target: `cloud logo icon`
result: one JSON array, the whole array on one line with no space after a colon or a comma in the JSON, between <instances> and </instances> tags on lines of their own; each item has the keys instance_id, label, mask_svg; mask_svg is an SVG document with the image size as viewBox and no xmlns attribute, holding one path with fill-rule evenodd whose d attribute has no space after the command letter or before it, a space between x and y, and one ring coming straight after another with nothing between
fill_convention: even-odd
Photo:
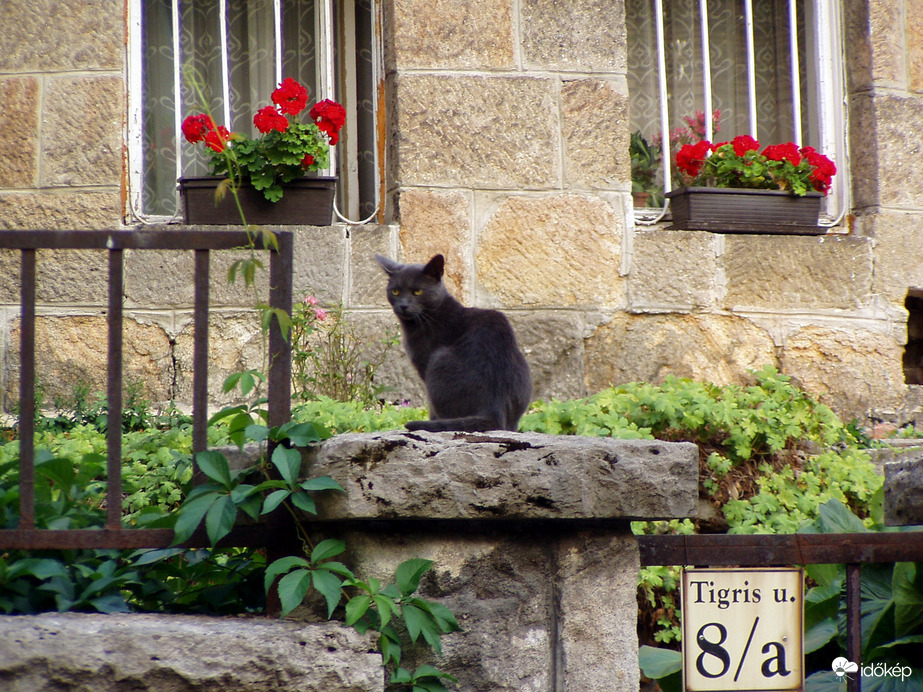
<instances>
[{"instance_id":1,"label":"cloud logo icon","mask_svg":"<svg viewBox=\"0 0 923 692\"><path fill-rule=\"evenodd\" d=\"M858 664L849 660L844 657L839 657L834 659L831 666L833 671L838 678L841 678L848 673L858 672L859 668Z\"/></svg>"}]
</instances>

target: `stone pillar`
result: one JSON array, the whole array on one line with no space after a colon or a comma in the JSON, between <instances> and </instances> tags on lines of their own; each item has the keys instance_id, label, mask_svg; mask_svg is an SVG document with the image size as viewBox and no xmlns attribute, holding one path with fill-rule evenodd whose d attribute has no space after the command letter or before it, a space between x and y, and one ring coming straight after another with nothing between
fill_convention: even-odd
<instances>
[{"instance_id":1,"label":"stone pillar","mask_svg":"<svg viewBox=\"0 0 923 692\"><path fill-rule=\"evenodd\" d=\"M693 517L697 503L698 449L694 444L554 436L531 433L395 433L351 434L335 437L307 455L307 476L330 475L346 489L346 493L324 493L318 503L320 535L344 537L351 552L349 561L361 578L389 579L400 562L415 556L434 560L434 566L421 583L423 594L452 608L463 630L444 637L444 657L426 660L459 678L458 690L577 692L593 690L636 692L639 684L636 598L639 558L629 520ZM404 667L419 665L418 653L408 652Z\"/></svg>"}]
</instances>

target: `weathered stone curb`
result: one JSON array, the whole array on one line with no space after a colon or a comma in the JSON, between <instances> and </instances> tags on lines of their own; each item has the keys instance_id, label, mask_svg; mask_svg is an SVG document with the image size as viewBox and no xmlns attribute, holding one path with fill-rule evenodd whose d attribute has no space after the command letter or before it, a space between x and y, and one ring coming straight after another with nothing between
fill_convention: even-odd
<instances>
[{"instance_id":1,"label":"weathered stone curb","mask_svg":"<svg viewBox=\"0 0 923 692\"><path fill-rule=\"evenodd\" d=\"M919 451L916 459L907 459L884 464L885 476L884 488L885 498L885 525L902 526L923 524L923 451Z\"/></svg>"},{"instance_id":2,"label":"weathered stone curb","mask_svg":"<svg viewBox=\"0 0 923 692\"><path fill-rule=\"evenodd\" d=\"M320 520L363 519L587 519L656 519L694 516L697 508L698 450L695 444L505 432L483 433L435 433L396 431L381 433L359 433L339 435L308 453L308 476L330 475L344 487L346 493L324 493L317 503Z\"/></svg>"},{"instance_id":3,"label":"weathered stone curb","mask_svg":"<svg viewBox=\"0 0 923 692\"><path fill-rule=\"evenodd\" d=\"M225 618L194 616L128 614L104 615L69 613L0 617L0 689L9 692L40 692L65 689L77 692L112 692L124 690L175 692L210 689L226 692L381 692L385 686L380 654L376 653L370 639L337 623L307 624L257 618Z\"/></svg>"}]
</instances>

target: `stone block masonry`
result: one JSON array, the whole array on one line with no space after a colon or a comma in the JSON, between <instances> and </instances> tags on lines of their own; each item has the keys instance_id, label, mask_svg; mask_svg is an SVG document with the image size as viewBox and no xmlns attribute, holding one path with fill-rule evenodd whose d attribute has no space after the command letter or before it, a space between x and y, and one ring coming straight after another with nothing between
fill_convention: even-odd
<instances>
[{"instance_id":1,"label":"stone block masonry","mask_svg":"<svg viewBox=\"0 0 923 692\"><path fill-rule=\"evenodd\" d=\"M443 657L425 660L458 677L460 691L521 692L637 691L639 685L636 593L640 557L628 520L693 517L697 502L698 448L692 444L510 433L415 433L342 434L306 454L305 476L330 475L346 489L346 493L324 493L318 502L318 535L343 537L350 549L348 561L358 574L387 580L401 561L415 556L435 561L422 583L422 594L452 608L463 630L443 638ZM408 667L424 662L412 653Z\"/></svg>"},{"instance_id":2,"label":"stone block masonry","mask_svg":"<svg viewBox=\"0 0 923 692\"><path fill-rule=\"evenodd\" d=\"M388 581L399 563L414 556L435 562L421 583L421 596L447 605L457 617L462 631L443 636L443 657L419 647L406 647L400 664L411 671L426 661L457 677L459 692L637 692L639 683L637 620L638 548L628 520L693 517L697 503L699 449L694 444L510 433L418 433L398 432L340 435L304 452L303 476L331 475L347 492L318 494L318 517L309 517L318 539L342 537L349 549L342 558L360 578ZM103 692L127 689L161 692L210 688L256 692L376 692L384 689L380 656L374 652L373 633L362 636L309 607L297 608L292 617L303 621L151 615L54 614L0 617L0 688L14 692L44 692L68 684L67 688Z\"/></svg>"},{"instance_id":3,"label":"stone block masonry","mask_svg":"<svg viewBox=\"0 0 923 692\"><path fill-rule=\"evenodd\" d=\"M383 692L384 673L370 638L337 623L307 624L256 618L248 618L131 614L51 613L32 616L0 616L0 687L6 692L49 692L62 689L99 692L130 690L149 692L176 692L209 689L234 692Z\"/></svg>"}]
</instances>

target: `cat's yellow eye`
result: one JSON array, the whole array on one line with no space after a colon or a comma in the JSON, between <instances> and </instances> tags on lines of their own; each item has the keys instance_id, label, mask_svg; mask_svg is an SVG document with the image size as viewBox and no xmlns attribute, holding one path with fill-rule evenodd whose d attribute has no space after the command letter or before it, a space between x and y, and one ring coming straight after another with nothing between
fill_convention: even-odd
<instances>
[{"instance_id":1,"label":"cat's yellow eye","mask_svg":"<svg viewBox=\"0 0 923 692\"><path fill-rule=\"evenodd\" d=\"M412 292L414 296L418 296L422 295L423 291L422 289L414 289Z\"/></svg>"},{"instance_id":2,"label":"cat's yellow eye","mask_svg":"<svg viewBox=\"0 0 923 692\"><path fill-rule=\"evenodd\" d=\"M399 295L400 293L400 289L394 288L392 289L391 290L391 294L395 296Z\"/></svg>"}]
</instances>

